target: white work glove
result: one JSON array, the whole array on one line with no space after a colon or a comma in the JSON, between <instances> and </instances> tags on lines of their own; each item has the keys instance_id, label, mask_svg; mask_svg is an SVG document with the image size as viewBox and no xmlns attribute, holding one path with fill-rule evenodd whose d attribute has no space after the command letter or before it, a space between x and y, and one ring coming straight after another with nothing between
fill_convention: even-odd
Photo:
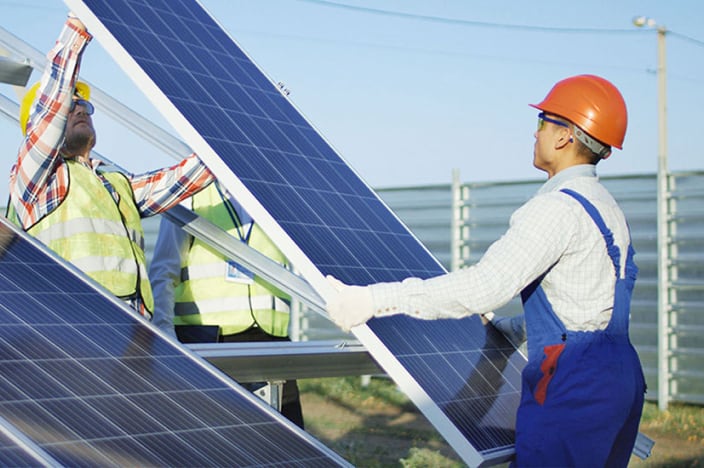
<instances>
[{"instance_id":1,"label":"white work glove","mask_svg":"<svg viewBox=\"0 0 704 468\"><path fill-rule=\"evenodd\" d=\"M373 298L369 287L363 286L348 286L329 274L326 278L328 282L336 292L327 302L326 307L328 313L331 320L344 331L347 332L353 327L365 322L374 316L374 311Z\"/></svg>"}]
</instances>

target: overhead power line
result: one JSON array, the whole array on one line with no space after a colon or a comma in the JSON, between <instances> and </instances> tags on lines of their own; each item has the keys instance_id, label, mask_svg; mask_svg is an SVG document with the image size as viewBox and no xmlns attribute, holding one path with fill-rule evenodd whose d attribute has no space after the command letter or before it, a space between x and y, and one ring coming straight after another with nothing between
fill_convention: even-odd
<instances>
[{"instance_id":1,"label":"overhead power line","mask_svg":"<svg viewBox=\"0 0 704 468\"><path fill-rule=\"evenodd\" d=\"M556 27L516 24L488 22L424 15L403 12L358 6L324 0L298 0L304 2L317 4L329 7L387 16L446 24L475 27L543 32L568 33L588 33L611 34L631 34L648 31L629 28L618 29L614 28L592 28ZM700 46L704 47L704 41L673 31L667 30L668 34L672 36Z\"/></svg>"},{"instance_id":2,"label":"overhead power line","mask_svg":"<svg viewBox=\"0 0 704 468\"><path fill-rule=\"evenodd\" d=\"M434 16L409 13L358 6L322 0L298 0L304 2L317 4L329 7L363 12L372 14L419 20L438 23L477 27L492 28L496 28L542 32L579 33L633 33L638 31L632 28L623 29L589 28L566 28L502 23L486 22Z\"/></svg>"},{"instance_id":3,"label":"overhead power line","mask_svg":"<svg viewBox=\"0 0 704 468\"><path fill-rule=\"evenodd\" d=\"M668 29L667 32L668 35L681 39L694 44L700 46L704 47L704 41L693 38L680 33L675 32Z\"/></svg>"}]
</instances>

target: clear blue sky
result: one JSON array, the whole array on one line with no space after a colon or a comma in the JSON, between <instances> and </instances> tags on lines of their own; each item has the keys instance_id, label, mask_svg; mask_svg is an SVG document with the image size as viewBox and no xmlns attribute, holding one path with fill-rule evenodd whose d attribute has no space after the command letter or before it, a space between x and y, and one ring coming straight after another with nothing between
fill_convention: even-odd
<instances>
[{"instance_id":1,"label":"clear blue sky","mask_svg":"<svg viewBox=\"0 0 704 468\"><path fill-rule=\"evenodd\" d=\"M541 100L556 81L574 74L591 73L606 77L620 87L629 108L629 127L623 149L598 167L603 176L655 172L658 147L657 112L657 32L633 27L632 17L647 14L671 31L667 38L669 160L671 170L704 170L701 139L704 102L704 2L697 0L604 0L567 4L563 1L379 0L202 0L209 11L274 82L284 82L295 105L372 187L449 183L453 167L460 169L462 180L473 182L543 178L531 164L537 111L527 105ZM67 10L61 0L12 1L0 0L3 27L45 52L53 45ZM173 162L97 112L94 118L99 137L96 149L135 173ZM85 53L82 76L164 126L165 122L95 40ZM8 172L20 140L19 130L8 122L0 121L0 136L5 143L5 158L0 170ZM0 184L0 196L6 197L6 184ZM4 94L13 93L7 85L0 85Z\"/></svg>"}]
</instances>

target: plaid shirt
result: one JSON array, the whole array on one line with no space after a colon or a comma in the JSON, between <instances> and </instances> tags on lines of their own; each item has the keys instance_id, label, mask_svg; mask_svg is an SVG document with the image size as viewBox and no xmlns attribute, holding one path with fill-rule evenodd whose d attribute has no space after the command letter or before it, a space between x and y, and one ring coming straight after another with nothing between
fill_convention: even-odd
<instances>
[{"instance_id":1,"label":"plaid shirt","mask_svg":"<svg viewBox=\"0 0 704 468\"><path fill-rule=\"evenodd\" d=\"M50 65L42 76L38 102L32 111L28 124L26 137L19 149L18 159L10 172L10 201L16 212L23 228L27 230L59 206L67 195L69 186L69 172L61 151L67 119L76 81L80 67L80 59L83 51L92 38L90 34L75 28L67 22L48 57ZM196 155L192 154L174 166L137 175L126 173L132 187L135 201L141 217L152 216L168 209L194 194L214 180L213 175ZM90 159L90 166L97 175L103 163L96 159ZM138 300L129 302L139 311L145 310Z\"/></svg>"}]
</instances>

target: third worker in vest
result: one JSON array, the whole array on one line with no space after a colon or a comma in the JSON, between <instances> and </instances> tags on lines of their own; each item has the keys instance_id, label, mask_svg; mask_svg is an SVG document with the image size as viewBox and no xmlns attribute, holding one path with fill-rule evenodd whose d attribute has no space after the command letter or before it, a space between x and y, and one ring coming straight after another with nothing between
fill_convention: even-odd
<instances>
[{"instance_id":1,"label":"third worker in vest","mask_svg":"<svg viewBox=\"0 0 704 468\"><path fill-rule=\"evenodd\" d=\"M290 298L286 294L263 281L242 265L230 260L205 243L193 237L166 219L162 220L149 272L155 296L154 324L182 341L206 341L196 337L192 331L211 326L216 329L216 337L211 339L223 342L274 341L289 341ZM254 249L282 265L286 265L286 258L236 201L227 196L227 191L216 182L185 202L195 213L207 219ZM296 380L289 380L283 384L281 413L303 429L303 419Z\"/></svg>"},{"instance_id":2,"label":"third worker in vest","mask_svg":"<svg viewBox=\"0 0 704 468\"><path fill-rule=\"evenodd\" d=\"M637 435L644 400L645 384L640 360L628 337L630 303L637 272L628 225L620 207L596 176L596 165L611 155L611 147L621 148L627 128L626 105L620 92L611 82L593 75L578 75L559 81L536 107L539 111L533 154L533 165L547 174L547 181L531 199L512 214L508 231L489 247L477 264L426 280L415 278L363 286L347 286L330 277L332 293L327 305L331 318L345 330L379 316L401 313L422 319L455 318L497 310L518 294L522 297L527 335L528 362L522 373L522 392L516 420L515 461L516 466L627 467ZM509 328L522 334L521 316Z\"/></svg>"}]
</instances>

